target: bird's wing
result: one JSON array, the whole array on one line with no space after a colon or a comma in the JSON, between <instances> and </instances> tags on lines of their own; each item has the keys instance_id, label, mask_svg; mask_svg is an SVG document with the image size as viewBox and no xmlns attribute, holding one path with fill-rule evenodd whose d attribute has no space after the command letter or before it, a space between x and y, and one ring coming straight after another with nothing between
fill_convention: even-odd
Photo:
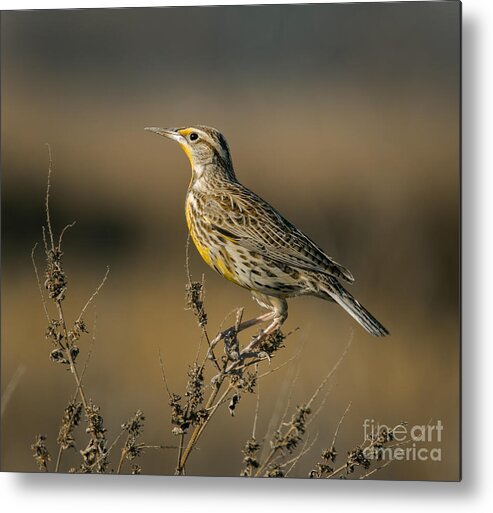
<instances>
[{"instance_id":1,"label":"bird's wing","mask_svg":"<svg viewBox=\"0 0 493 513\"><path fill-rule=\"evenodd\" d=\"M248 189L242 189L233 195L227 193L217 194L207 199L204 206L204 220L218 233L241 246L258 253L276 262L302 269L319 272L339 278L351 283L355 280L350 271L336 262L322 251L314 242L263 200Z\"/></svg>"}]
</instances>

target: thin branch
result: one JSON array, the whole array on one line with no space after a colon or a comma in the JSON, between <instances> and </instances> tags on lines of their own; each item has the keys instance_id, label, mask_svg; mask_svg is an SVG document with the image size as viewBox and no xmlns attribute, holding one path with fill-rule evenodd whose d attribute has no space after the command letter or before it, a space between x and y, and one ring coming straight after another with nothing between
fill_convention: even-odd
<instances>
[{"instance_id":1,"label":"thin branch","mask_svg":"<svg viewBox=\"0 0 493 513\"><path fill-rule=\"evenodd\" d=\"M216 404L216 408L211 410L208 416L202 423L196 426L180 459L176 472L179 476L183 473L186 462L194 446L195 445L217 409L218 404ZM215 383L215 388L212 392L205 407L206 411L210 409L219 393L223 381L219 381ZM226 394L233 387L229 384Z\"/></svg>"},{"instance_id":2,"label":"thin branch","mask_svg":"<svg viewBox=\"0 0 493 513\"><path fill-rule=\"evenodd\" d=\"M309 408L320 392L324 388L326 383L332 376L336 371L346 356L352 343L354 332L352 329L351 335L342 354L336 363L332 368L330 372L328 373L314 393L306 405L307 408Z\"/></svg>"},{"instance_id":3,"label":"thin branch","mask_svg":"<svg viewBox=\"0 0 493 513\"><path fill-rule=\"evenodd\" d=\"M82 386L81 380L71 353L70 347L66 346L68 347L64 347L66 357L69 363L71 372L74 376L79 394L84 407L85 411L88 411L89 407L89 403L86 399ZM69 337L68 336L68 331L62 306L60 301L57 301L56 303L59 315L59 318L62 328L64 339L68 344Z\"/></svg>"},{"instance_id":4,"label":"thin branch","mask_svg":"<svg viewBox=\"0 0 493 513\"><path fill-rule=\"evenodd\" d=\"M91 340L91 345L89 349L87 357L80 375L80 384L82 387L82 382L90 360L93 350L95 343L96 338L96 334L97 316L95 316L93 323L93 330ZM63 453L65 450L62 445L59 445L55 469L55 473L59 472L59 470ZM75 392L72 399L72 402L76 402L75 401L79 392L79 385L77 385Z\"/></svg>"},{"instance_id":5,"label":"thin branch","mask_svg":"<svg viewBox=\"0 0 493 513\"><path fill-rule=\"evenodd\" d=\"M58 474L59 470L61 462L62 455L64 451L64 450L61 444L59 446L56 463L54 472Z\"/></svg>"},{"instance_id":6,"label":"thin branch","mask_svg":"<svg viewBox=\"0 0 493 513\"><path fill-rule=\"evenodd\" d=\"M257 424L259 411L260 403L260 384L257 380L257 397L255 410L253 426L252 431L252 439L255 439L256 428ZM256 371L258 370L258 366L256 364Z\"/></svg>"},{"instance_id":7,"label":"thin branch","mask_svg":"<svg viewBox=\"0 0 493 513\"><path fill-rule=\"evenodd\" d=\"M309 440L308 437L303 445L301 450L297 456L285 462L282 466L286 466L291 464L290 468L286 472L284 476L287 477L288 475L294 468L302 457L306 454L312 449L318 438L318 432L308 447L307 446Z\"/></svg>"},{"instance_id":8,"label":"thin branch","mask_svg":"<svg viewBox=\"0 0 493 513\"><path fill-rule=\"evenodd\" d=\"M80 381L81 385L91 357L94 347L96 339L96 330L97 316L95 316L93 323L93 333L91 339L91 345L89 349L87 357L84 363L84 365L80 375ZM55 469L55 473L59 472L61 461L62 455L65 450L62 445L59 445ZM76 401L78 393L78 388L77 386L72 399L72 403Z\"/></svg>"},{"instance_id":9,"label":"thin branch","mask_svg":"<svg viewBox=\"0 0 493 513\"><path fill-rule=\"evenodd\" d=\"M91 345L90 345L87 357L84 363L83 369L82 369L80 378L82 383L86 371L90 360L92 355L96 340L97 315L95 315L93 322L93 328L91 340Z\"/></svg>"},{"instance_id":10,"label":"thin branch","mask_svg":"<svg viewBox=\"0 0 493 513\"><path fill-rule=\"evenodd\" d=\"M328 397L332 391L333 387L331 384L328 389L318 407L313 413L307 421L306 425L309 426L318 416L322 410L326 403Z\"/></svg>"},{"instance_id":11,"label":"thin branch","mask_svg":"<svg viewBox=\"0 0 493 513\"><path fill-rule=\"evenodd\" d=\"M304 346L302 345L293 356L292 356L287 360L281 364L276 367L271 368L267 371L259 375L258 378L260 379L269 375L281 369L298 358L299 358L303 350Z\"/></svg>"},{"instance_id":12,"label":"thin branch","mask_svg":"<svg viewBox=\"0 0 493 513\"><path fill-rule=\"evenodd\" d=\"M280 420L279 424L279 428L284 424L290 407L293 394L293 391L298 380L300 374L300 370L301 369L297 368L294 377L290 383L290 387L289 394L287 398L286 405Z\"/></svg>"},{"instance_id":13,"label":"thin branch","mask_svg":"<svg viewBox=\"0 0 493 513\"><path fill-rule=\"evenodd\" d=\"M297 370L293 379L290 379L296 368L292 367L289 373L287 373L282 385L281 390L279 394L263 439L266 440L271 439L276 430L273 426L278 425L277 431L279 430L285 419L290 406L294 387L299 375L299 370ZM268 451L268 445L264 443L260 456L260 462ZM286 405L281 416L279 411L282 407L282 400L286 395L286 389L287 391L287 396ZM272 436L268 436L272 432ZM280 418L278 423L279 416Z\"/></svg>"},{"instance_id":14,"label":"thin branch","mask_svg":"<svg viewBox=\"0 0 493 513\"><path fill-rule=\"evenodd\" d=\"M94 292L88 300L82 309L76 322L80 322L81 319L87 308L98 294L105 283L109 274L110 270L108 266L105 274L102 280Z\"/></svg>"},{"instance_id":15,"label":"thin branch","mask_svg":"<svg viewBox=\"0 0 493 513\"><path fill-rule=\"evenodd\" d=\"M334 448L336 443L338 434L341 426L345 418L349 411L352 404L352 402L350 402L346 408L345 412L344 412L339 421L334 434L331 447Z\"/></svg>"},{"instance_id":16,"label":"thin branch","mask_svg":"<svg viewBox=\"0 0 493 513\"><path fill-rule=\"evenodd\" d=\"M66 231L76 225L76 221L73 221L73 222L65 226L61 232L59 237L58 248L61 250L63 237Z\"/></svg>"},{"instance_id":17,"label":"thin branch","mask_svg":"<svg viewBox=\"0 0 493 513\"><path fill-rule=\"evenodd\" d=\"M201 331L202 331L202 335L199 341L197 348L196 356L195 357L194 362L197 366L198 359L200 354L203 339L206 339L207 343L210 349L210 343L208 333L205 325L200 325ZM202 300L204 302L205 294L205 276L206 275L202 274L201 288ZM215 356L211 353L211 358L212 356L214 361ZM202 369L205 364L205 360L202 364ZM217 363L217 369L219 366ZM191 286L191 283L188 284ZM188 246L187 249L188 252Z\"/></svg>"},{"instance_id":18,"label":"thin branch","mask_svg":"<svg viewBox=\"0 0 493 513\"><path fill-rule=\"evenodd\" d=\"M46 236L46 229L44 225L42 227L42 235L45 251L46 255L50 254L49 253L49 248Z\"/></svg>"},{"instance_id":19,"label":"thin branch","mask_svg":"<svg viewBox=\"0 0 493 513\"><path fill-rule=\"evenodd\" d=\"M46 143L48 150L49 160L49 164L47 182L47 186L45 198L45 203L46 219L48 231L50 237L51 245L51 249L55 250L53 233L50 216L49 202L51 185L52 161L52 155L51 148L50 144Z\"/></svg>"},{"instance_id":20,"label":"thin branch","mask_svg":"<svg viewBox=\"0 0 493 513\"><path fill-rule=\"evenodd\" d=\"M360 480L366 479L367 478L373 474L381 470L391 464L393 460L388 460L387 462L380 466L374 469L359 477Z\"/></svg>"},{"instance_id":21,"label":"thin branch","mask_svg":"<svg viewBox=\"0 0 493 513\"><path fill-rule=\"evenodd\" d=\"M51 321L48 310L46 301L43 292L39 275L37 266L35 260L35 251L37 247L37 243L36 243L33 248L31 254L31 258L36 277L37 281L38 288L39 290L42 303L45 314L48 321L49 322Z\"/></svg>"},{"instance_id":22,"label":"thin branch","mask_svg":"<svg viewBox=\"0 0 493 513\"><path fill-rule=\"evenodd\" d=\"M122 448L122 449L118 465L116 472L116 474L120 474L122 466L126 456L126 452L125 448Z\"/></svg>"},{"instance_id":23,"label":"thin branch","mask_svg":"<svg viewBox=\"0 0 493 513\"><path fill-rule=\"evenodd\" d=\"M228 395L230 391L234 389L234 386L230 384L228 387L214 405L210 406L211 407L206 407L206 409L209 413L208 419L206 420L209 420L212 415L213 415L220 405L227 401L227 395Z\"/></svg>"},{"instance_id":24,"label":"thin branch","mask_svg":"<svg viewBox=\"0 0 493 513\"><path fill-rule=\"evenodd\" d=\"M172 396L168 385L164 368L164 364L163 362L160 348L158 348L158 350L160 365L162 378L165 388L165 389L170 399Z\"/></svg>"},{"instance_id":25,"label":"thin branch","mask_svg":"<svg viewBox=\"0 0 493 513\"><path fill-rule=\"evenodd\" d=\"M179 447L175 446L163 445L141 445L140 447L143 449L171 449L175 450Z\"/></svg>"}]
</instances>

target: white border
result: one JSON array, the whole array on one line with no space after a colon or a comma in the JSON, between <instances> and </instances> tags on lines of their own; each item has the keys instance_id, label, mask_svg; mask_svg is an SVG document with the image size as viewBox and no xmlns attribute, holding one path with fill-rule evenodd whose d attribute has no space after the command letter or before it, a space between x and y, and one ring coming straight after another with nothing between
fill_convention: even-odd
<instances>
[{"instance_id":1,"label":"white border","mask_svg":"<svg viewBox=\"0 0 493 513\"><path fill-rule=\"evenodd\" d=\"M69 511L73 513L104 510L143 512L174 510L178 512L232 510L236 513L259 511L305 512L321 508L339 511L358 509L365 511L400 511L433 510L453 512L469 507L474 511L484 511L493 503L492 470L490 452L492 417L491 399L492 383L493 340L490 334L493 257L492 252L493 216L492 185L493 169L491 155L493 132L491 127L493 82L492 78L493 32L491 0L463 0L464 29L463 50L463 274L463 420L464 462L462 483L400 482L326 482L303 480L259 480L118 476L86 476L23 474L0 474L0 506L3 511ZM76 8L89 7L227 4L248 3L252 4L295 3L291 1L182 1L104 1L46 0L42 3L26 0L2 0L1 9ZM309 3L324 3L314 0Z\"/></svg>"},{"instance_id":2,"label":"white border","mask_svg":"<svg viewBox=\"0 0 493 513\"><path fill-rule=\"evenodd\" d=\"M326 0L312 0L304 2L300 0L296 1L290 0L245 0L241 1L237 0L164 0L103 0L99 1L93 0L43 0L41 3L40 0L4 0L0 8L4 10L13 9L44 9L67 8L91 8L114 7L135 7L158 6L185 6L208 5L240 5L249 4L256 5L279 4L299 4L306 3L310 4L323 3L331 3ZM345 0L333 3L359 3L374 2L379 0L359 0L359 2L352 2ZM466 0L466 3L483 3L478 0ZM424 1L422 0L404 0L407 1Z\"/></svg>"}]
</instances>

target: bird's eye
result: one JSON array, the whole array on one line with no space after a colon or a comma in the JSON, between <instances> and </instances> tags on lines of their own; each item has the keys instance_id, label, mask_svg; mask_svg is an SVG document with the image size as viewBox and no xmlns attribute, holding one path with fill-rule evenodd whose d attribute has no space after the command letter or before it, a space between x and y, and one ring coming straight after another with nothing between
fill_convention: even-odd
<instances>
[{"instance_id":1,"label":"bird's eye","mask_svg":"<svg viewBox=\"0 0 493 513\"><path fill-rule=\"evenodd\" d=\"M192 133L191 133L189 137L190 141L196 141L198 138L198 134L194 132Z\"/></svg>"}]
</instances>

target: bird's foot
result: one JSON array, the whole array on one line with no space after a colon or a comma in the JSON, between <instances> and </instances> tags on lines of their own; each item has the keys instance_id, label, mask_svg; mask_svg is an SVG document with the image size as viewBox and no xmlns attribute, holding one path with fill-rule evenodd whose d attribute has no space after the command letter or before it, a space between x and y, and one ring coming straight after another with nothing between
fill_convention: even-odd
<instances>
[{"instance_id":1,"label":"bird's foot","mask_svg":"<svg viewBox=\"0 0 493 513\"><path fill-rule=\"evenodd\" d=\"M263 341L267 338L268 334L267 335L266 330L261 330L259 334L255 337L253 337L250 343L241 351L241 355L244 356L248 354L257 354L254 350L261 345Z\"/></svg>"}]
</instances>

